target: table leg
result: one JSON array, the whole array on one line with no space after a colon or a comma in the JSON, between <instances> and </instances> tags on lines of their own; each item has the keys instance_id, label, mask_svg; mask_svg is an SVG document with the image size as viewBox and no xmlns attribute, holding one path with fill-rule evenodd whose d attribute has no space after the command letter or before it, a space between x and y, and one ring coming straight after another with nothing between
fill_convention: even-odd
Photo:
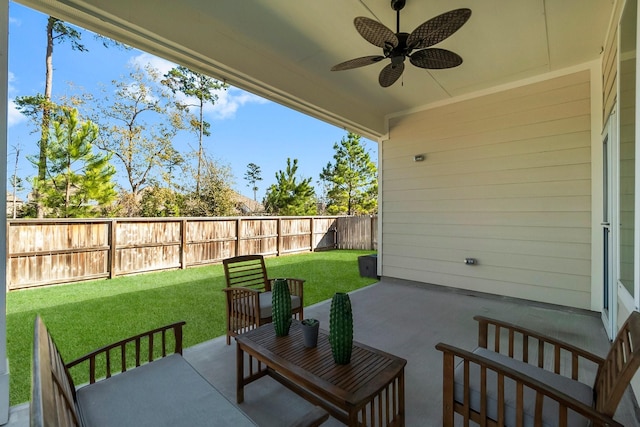
<instances>
[{"instance_id":1,"label":"table leg","mask_svg":"<svg viewBox=\"0 0 640 427\"><path fill-rule=\"evenodd\" d=\"M236 362L237 368L237 379L236 398L238 404L243 403L244 399L244 353L239 343L236 343L237 352L237 358Z\"/></svg>"},{"instance_id":2,"label":"table leg","mask_svg":"<svg viewBox=\"0 0 640 427\"><path fill-rule=\"evenodd\" d=\"M399 426L404 427L405 425L405 399L404 392L405 388L404 373L404 367L400 373L399 380L399 386L398 384L399 392L399 412L398 410L399 416Z\"/></svg>"}]
</instances>

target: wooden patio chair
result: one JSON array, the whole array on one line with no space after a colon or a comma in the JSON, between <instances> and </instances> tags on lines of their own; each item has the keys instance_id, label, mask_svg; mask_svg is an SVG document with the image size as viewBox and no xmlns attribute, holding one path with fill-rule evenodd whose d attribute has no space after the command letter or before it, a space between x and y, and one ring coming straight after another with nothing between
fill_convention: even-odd
<instances>
[{"instance_id":1,"label":"wooden patio chair","mask_svg":"<svg viewBox=\"0 0 640 427\"><path fill-rule=\"evenodd\" d=\"M231 341L231 337L245 332L272 321L272 302L271 287L274 279L268 278L263 255L242 255L223 260L224 269L226 278L227 288L223 289L226 295L226 301L227 321L226 326L227 346ZM291 297L292 314L299 320L303 319L303 279L287 278Z\"/></svg>"},{"instance_id":2,"label":"wooden patio chair","mask_svg":"<svg viewBox=\"0 0 640 427\"><path fill-rule=\"evenodd\" d=\"M605 359L567 343L515 325L479 316L473 318L479 322L479 335L478 348L470 352L442 343L435 347L443 353L443 427L453 426L455 413L462 415L465 427L472 421L482 426L623 426L613 419L617 406L640 364L640 313L633 312L620 330ZM583 383L587 362L597 369L593 386Z\"/></svg>"}]
</instances>

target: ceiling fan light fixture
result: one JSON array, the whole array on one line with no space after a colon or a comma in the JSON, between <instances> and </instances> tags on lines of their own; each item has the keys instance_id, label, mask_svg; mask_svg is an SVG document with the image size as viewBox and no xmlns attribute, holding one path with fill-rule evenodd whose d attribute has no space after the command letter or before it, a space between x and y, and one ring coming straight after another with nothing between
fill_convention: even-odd
<instances>
[{"instance_id":1,"label":"ceiling fan light fixture","mask_svg":"<svg viewBox=\"0 0 640 427\"><path fill-rule=\"evenodd\" d=\"M397 55L390 58L391 60L391 64L394 66L396 66L404 62L405 60L405 56L403 55Z\"/></svg>"}]
</instances>

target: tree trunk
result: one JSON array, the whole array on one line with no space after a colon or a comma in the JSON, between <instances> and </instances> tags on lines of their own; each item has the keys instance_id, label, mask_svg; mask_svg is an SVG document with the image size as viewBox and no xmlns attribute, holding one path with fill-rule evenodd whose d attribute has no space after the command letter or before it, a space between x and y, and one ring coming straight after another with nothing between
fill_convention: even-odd
<instances>
[{"instance_id":1,"label":"tree trunk","mask_svg":"<svg viewBox=\"0 0 640 427\"><path fill-rule=\"evenodd\" d=\"M199 198L200 195L201 168L202 159L203 155L203 145L202 145L204 129L203 114L203 99L200 99L200 103L199 122L200 126L199 133L199 142L198 161L196 183L196 193Z\"/></svg>"},{"instance_id":2,"label":"tree trunk","mask_svg":"<svg viewBox=\"0 0 640 427\"><path fill-rule=\"evenodd\" d=\"M16 146L16 157L15 161L13 177L12 182L13 189L12 194L13 199L12 201L13 219L16 219L17 214L16 209L17 211L16 195L17 197L17 179L18 181L17 175L18 165L20 152L20 148Z\"/></svg>"},{"instance_id":3,"label":"tree trunk","mask_svg":"<svg viewBox=\"0 0 640 427\"><path fill-rule=\"evenodd\" d=\"M52 58L54 45L53 30L56 18L49 16L47 26L47 39L46 56L45 60L46 64L46 72L44 98L44 102L42 106L42 113L41 134L38 167L38 180L43 183L46 178L46 167L47 160L46 156L48 144L49 129L51 112L51 102L53 71ZM34 193L37 209L37 218L44 218L44 209L41 200L41 196L36 186Z\"/></svg>"}]
</instances>

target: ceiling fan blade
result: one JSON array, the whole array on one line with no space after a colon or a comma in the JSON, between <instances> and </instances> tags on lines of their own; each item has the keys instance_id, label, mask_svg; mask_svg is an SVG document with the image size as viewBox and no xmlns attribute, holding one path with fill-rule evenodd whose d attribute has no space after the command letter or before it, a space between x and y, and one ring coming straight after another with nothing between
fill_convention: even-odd
<instances>
[{"instance_id":1,"label":"ceiling fan blade","mask_svg":"<svg viewBox=\"0 0 640 427\"><path fill-rule=\"evenodd\" d=\"M404 63L403 62L396 64L390 63L382 69L379 75L379 84L383 87L388 87L395 83L402 74L404 70Z\"/></svg>"},{"instance_id":2,"label":"ceiling fan blade","mask_svg":"<svg viewBox=\"0 0 640 427\"><path fill-rule=\"evenodd\" d=\"M353 59L334 65L331 69L331 71L338 71L351 69L360 67L376 63L385 58L386 57L378 55L369 56L361 57Z\"/></svg>"},{"instance_id":3,"label":"ceiling fan blade","mask_svg":"<svg viewBox=\"0 0 640 427\"><path fill-rule=\"evenodd\" d=\"M420 50L410 55L410 62L417 67L429 69L439 69L452 68L461 65L463 61L461 57L455 53L448 50L435 48L430 48L426 49Z\"/></svg>"},{"instance_id":4,"label":"ceiling fan blade","mask_svg":"<svg viewBox=\"0 0 640 427\"><path fill-rule=\"evenodd\" d=\"M422 49L436 44L446 39L464 25L471 15L471 10L466 8L456 9L437 16L425 22L417 27L407 38L407 46L413 49Z\"/></svg>"},{"instance_id":5,"label":"ceiling fan blade","mask_svg":"<svg viewBox=\"0 0 640 427\"><path fill-rule=\"evenodd\" d=\"M364 39L377 46L383 48L391 46L392 49L398 45L398 39L394 32L379 22L366 17L356 17L354 20L354 24L356 29Z\"/></svg>"}]
</instances>

